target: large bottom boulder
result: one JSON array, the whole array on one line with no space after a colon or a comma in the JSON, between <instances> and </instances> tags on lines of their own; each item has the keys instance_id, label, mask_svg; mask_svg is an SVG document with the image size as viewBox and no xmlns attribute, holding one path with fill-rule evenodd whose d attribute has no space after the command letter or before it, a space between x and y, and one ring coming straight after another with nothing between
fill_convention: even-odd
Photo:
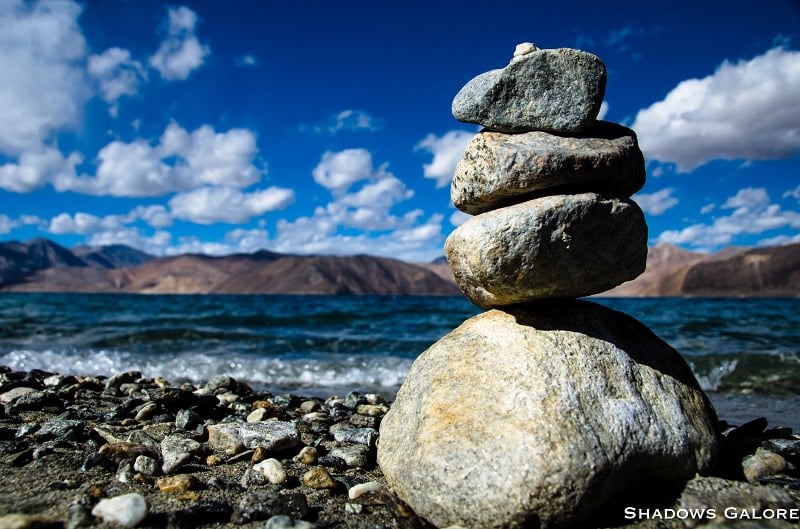
<instances>
[{"instance_id":1,"label":"large bottom boulder","mask_svg":"<svg viewBox=\"0 0 800 529\"><path fill-rule=\"evenodd\" d=\"M681 356L634 318L593 303L570 300L516 306L487 312L471 318L424 352L416 361L381 426L378 461L389 485L412 509L438 527L458 525L471 529L502 528L557 528L586 520L610 499L640 481L685 481L710 469L717 451L716 415Z\"/></svg>"}]
</instances>

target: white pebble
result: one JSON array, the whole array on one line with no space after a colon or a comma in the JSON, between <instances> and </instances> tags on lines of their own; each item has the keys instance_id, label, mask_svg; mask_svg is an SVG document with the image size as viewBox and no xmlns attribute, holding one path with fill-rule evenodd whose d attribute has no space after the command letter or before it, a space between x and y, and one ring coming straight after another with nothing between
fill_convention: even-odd
<instances>
[{"instance_id":1,"label":"white pebble","mask_svg":"<svg viewBox=\"0 0 800 529\"><path fill-rule=\"evenodd\" d=\"M287 474L282 463L276 459L272 458L263 461L253 466L253 470L256 470L262 473L271 484L279 485L285 482L287 478Z\"/></svg>"},{"instance_id":2,"label":"white pebble","mask_svg":"<svg viewBox=\"0 0 800 529\"><path fill-rule=\"evenodd\" d=\"M267 410L263 408L259 408L249 413L246 419L246 422L251 423L256 422L260 422L267 418Z\"/></svg>"},{"instance_id":3,"label":"white pebble","mask_svg":"<svg viewBox=\"0 0 800 529\"><path fill-rule=\"evenodd\" d=\"M374 481L364 483L355 485L348 490L348 496L350 500L354 500L367 493L378 492L383 491L383 485L378 482Z\"/></svg>"},{"instance_id":4,"label":"white pebble","mask_svg":"<svg viewBox=\"0 0 800 529\"><path fill-rule=\"evenodd\" d=\"M115 523L123 527L130 528L135 526L139 523L147 516L148 508L145 500L143 496L137 493L131 493L115 497L100 500L92 510L92 514L106 522Z\"/></svg>"},{"instance_id":5,"label":"white pebble","mask_svg":"<svg viewBox=\"0 0 800 529\"><path fill-rule=\"evenodd\" d=\"M516 48L511 61L513 63L521 60L527 55L531 53L539 50L533 43L527 42L517 44Z\"/></svg>"},{"instance_id":6,"label":"white pebble","mask_svg":"<svg viewBox=\"0 0 800 529\"><path fill-rule=\"evenodd\" d=\"M527 42L523 43L517 44L515 49L514 56L517 57L522 56L539 50L533 43Z\"/></svg>"}]
</instances>

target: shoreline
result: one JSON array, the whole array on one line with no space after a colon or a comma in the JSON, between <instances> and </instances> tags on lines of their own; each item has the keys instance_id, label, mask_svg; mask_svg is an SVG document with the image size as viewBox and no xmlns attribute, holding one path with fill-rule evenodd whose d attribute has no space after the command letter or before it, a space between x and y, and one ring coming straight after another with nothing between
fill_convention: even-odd
<instances>
[{"instance_id":1,"label":"shoreline","mask_svg":"<svg viewBox=\"0 0 800 529\"><path fill-rule=\"evenodd\" d=\"M171 385L161 378L142 378L138 372L128 372L106 377L15 371L0 366L0 527L23 521L22 527L119 527L119 522L102 521L104 500L134 494L144 499L145 512L133 513L136 527L272 528L425 529L431 527L391 494L374 459L381 420L392 404L379 395L351 392L341 397L309 398L260 392L227 376L218 376L202 384ZM716 523L733 524L743 519L723 519L726 508L757 510L763 527L795 527L798 521L762 517L800 504L800 439L781 424L760 420L725 430L722 453L713 475L671 487L649 483L643 496L640 484L632 484L630 493L607 506L597 517L597 527L694 527L698 521L669 515L676 509L701 508L719 513ZM781 451L788 465L745 480L742 461L768 450ZM732 421L725 406L718 408L721 419Z\"/></svg>"}]
</instances>

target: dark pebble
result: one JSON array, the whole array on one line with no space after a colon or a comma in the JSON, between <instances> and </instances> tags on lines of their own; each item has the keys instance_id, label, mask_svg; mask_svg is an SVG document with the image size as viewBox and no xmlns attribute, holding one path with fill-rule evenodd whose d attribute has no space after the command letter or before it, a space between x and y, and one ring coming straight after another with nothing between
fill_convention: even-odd
<instances>
[{"instance_id":1,"label":"dark pebble","mask_svg":"<svg viewBox=\"0 0 800 529\"><path fill-rule=\"evenodd\" d=\"M194 528L202 525L218 523L224 523L230 520L233 511L233 507L226 503L217 501L211 501L207 502L200 502L189 507L167 513L166 518L167 525L183 528Z\"/></svg>"},{"instance_id":2,"label":"dark pebble","mask_svg":"<svg viewBox=\"0 0 800 529\"><path fill-rule=\"evenodd\" d=\"M7 405L6 411L10 414L17 414L23 411L45 411L53 413L57 413L61 411L65 408L65 403L59 398L55 392L48 390L44 390L25 394L19 397Z\"/></svg>"},{"instance_id":3,"label":"dark pebble","mask_svg":"<svg viewBox=\"0 0 800 529\"><path fill-rule=\"evenodd\" d=\"M80 472L86 472L94 468L101 468L109 472L114 471L118 468L118 464L114 461L96 452L91 452L84 460L80 468Z\"/></svg>"},{"instance_id":4,"label":"dark pebble","mask_svg":"<svg viewBox=\"0 0 800 529\"><path fill-rule=\"evenodd\" d=\"M762 447L780 455L789 460L795 461L800 459L800 439L768 439L762 442Z\"/></svg>"},{"instance_id":5,"label":"dark pebble","mask_svg":"<svg viewBox=\"0 0 800 529\"><path fill-rule=\"evenodd\" d=\"M89 430L86 426L83 421L71 419L56 419L44 422L35 434L38 439L54 439L78 441L85 441L89 436Z\"/></svg>"},{"instance_id":6,"label":"dark pebble","mask_svg":"<svg viewBox=\"0 0 800 529\"><path fill-rule=\"evenodd\" d=\"M178 429L189 430L193 430L204 421L203 417L193 409L181 409L176 413L175 424Z\"/></svg>"},{"instance_id":7,"label":"dark pebble","mask_svg":"<svg viewBox=\"0 0 800 529\"><path fill-rule=\"evenodd\" d=\"M237 506L232 515L230 521L235 524L244 524L254 521L265 520L274 515L283 514L299 518L304 517L308 512L308 504L306 496L300 493L291 493L283 495L276 491L265 489L261 489L247 492Z\"/></svg>"}]
</instances>

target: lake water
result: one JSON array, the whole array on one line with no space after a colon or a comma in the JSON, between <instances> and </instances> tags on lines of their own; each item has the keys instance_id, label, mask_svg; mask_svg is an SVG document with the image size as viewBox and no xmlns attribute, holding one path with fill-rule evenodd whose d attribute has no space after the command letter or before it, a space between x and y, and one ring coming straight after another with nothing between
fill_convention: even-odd
<instances>
[{"instance_id":1,"label":"lake water","mask_svg":"<svg viewBox=\"0 0 800 529\"><path fill-rule=\"evenodd\" d=\"M417 355L480 309L460 297L337 296L159 296L2 293L0 297L0 363L17 370L42 369L63 373L106 375L135 369L150 377L160 375L173 382L206 380L216 374L227 374L269 391L325 396L356 390L378 392L391 397L400 385ZM800 427L800 299L594 299L598 303L638 318L684 356L723 417L736 423L765 414L772 424Z\"/></svg>"}]
</instances>

